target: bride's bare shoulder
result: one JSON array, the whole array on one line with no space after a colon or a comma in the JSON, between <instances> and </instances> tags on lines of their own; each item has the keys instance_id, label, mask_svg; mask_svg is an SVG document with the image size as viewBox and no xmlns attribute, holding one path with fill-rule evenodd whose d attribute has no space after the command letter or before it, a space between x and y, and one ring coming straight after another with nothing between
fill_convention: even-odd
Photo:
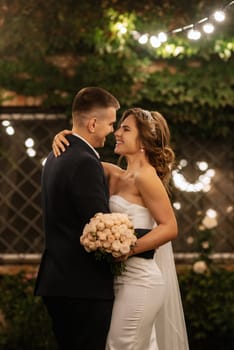
<instances>
[{"instance_id":1,"label":"bride's bare shoulder","mask_svg":"<svg viewBox=\"0 0 234 350\"><path fill-rule=\"evenodd\" d=\"M148 183L151 181L157 181L159 178L157 174L156 170L153 166L149 165L147 165L145 166L140 168L136 174L135 178L136 184L140 184L139 185L144 183Z\"/></svg>"}]
</instances>

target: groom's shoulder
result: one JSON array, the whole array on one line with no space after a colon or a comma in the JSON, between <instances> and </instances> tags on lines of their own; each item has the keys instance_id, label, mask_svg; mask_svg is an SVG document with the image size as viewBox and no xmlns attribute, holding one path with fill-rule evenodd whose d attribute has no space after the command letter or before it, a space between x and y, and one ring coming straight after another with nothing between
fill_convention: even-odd
<instances>
[{"instance_id":1,"label":"groom's shoulder","mask_svg":"<svg viewBox=\"0 0 234 350\"><path fill-rule=\"evenodd\" d=\"M71 145L67 146L67 147L66 151L62 153L61 158L62 160L74 163L80 163L80 166L82 166L82 163L90 162L98 164L100 162L94 151L91 148L91 147L82 140L72 135L68 135L72 138L69 139L69 144Z\"/></svg>"}]
</instances>

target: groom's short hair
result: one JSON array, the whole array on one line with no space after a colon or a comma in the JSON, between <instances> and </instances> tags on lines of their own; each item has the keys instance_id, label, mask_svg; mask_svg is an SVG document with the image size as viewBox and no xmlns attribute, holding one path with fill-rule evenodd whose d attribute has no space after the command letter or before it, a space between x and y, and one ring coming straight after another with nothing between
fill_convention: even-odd
<instances>
[{"instance_id":1,"label":"groom's short hair","mask_svg":"<svg viewBox=\"0 0 234 350\"><path fill-rule=\"evenodd\" d=\"M77 92L77 93L74 98L72 106L72 111L73 115L86 114L96 108L103 108L114 107L116 110L120 108L120 105L117 99L110 93L104 89L99 87L86 87Z\"/></svg>"}]
</instances>

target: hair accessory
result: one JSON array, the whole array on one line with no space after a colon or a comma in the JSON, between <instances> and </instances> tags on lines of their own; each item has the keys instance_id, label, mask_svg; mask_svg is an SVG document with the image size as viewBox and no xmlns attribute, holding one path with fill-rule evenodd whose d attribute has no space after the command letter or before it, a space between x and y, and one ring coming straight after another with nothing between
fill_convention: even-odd
<instances>
[{"instance_id":1,"label":"hair accessory","mask_svg":"<svg viewBox=\"0 0 234 350\"><path fill-rule=\"evenodd\" d=\"M143 115L146 116L147 120L148 121L150 125L151 131L154 134L156 134L156 127L154 122L153 124L154 120L154 119L151 114L148 110L143 110L141 111L145 114Z\"/></svg>"},{"instance_id":2,"label":"hair accessory","mask_svg":"<svg viewBox=\"0 0 234 350\"><path fill-rule=\"evenodd\" d=\"M148 110L142 110L145 115L146 116L148 121L151 122L154 120L154 119L151 114Z\"/></svg>"}]
</instances>

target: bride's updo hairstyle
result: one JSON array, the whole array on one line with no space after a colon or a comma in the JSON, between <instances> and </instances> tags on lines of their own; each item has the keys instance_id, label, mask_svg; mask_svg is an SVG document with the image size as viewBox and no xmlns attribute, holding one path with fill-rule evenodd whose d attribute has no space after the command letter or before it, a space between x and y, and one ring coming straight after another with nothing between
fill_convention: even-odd
<instances>
[{"instance_id":1,"label":"bride's updo hairstyle","mask_svg":"<svg viewBox=\"0 0 234 350\"><path fill-rule=\"evenodd\" d=\"M139 134L140 141L141 141L146 155L150 163L156 170L159 177L163 183L167 190L175 157L174 153L170 145L170 133L167 122L163 116L158 112L154 111L150 111L144 110L140 108L132 108L125 111L122 116L121 121L125 120L129 115L133 115L135 118L136 124Z\"/></svg>"}]
</instances>

